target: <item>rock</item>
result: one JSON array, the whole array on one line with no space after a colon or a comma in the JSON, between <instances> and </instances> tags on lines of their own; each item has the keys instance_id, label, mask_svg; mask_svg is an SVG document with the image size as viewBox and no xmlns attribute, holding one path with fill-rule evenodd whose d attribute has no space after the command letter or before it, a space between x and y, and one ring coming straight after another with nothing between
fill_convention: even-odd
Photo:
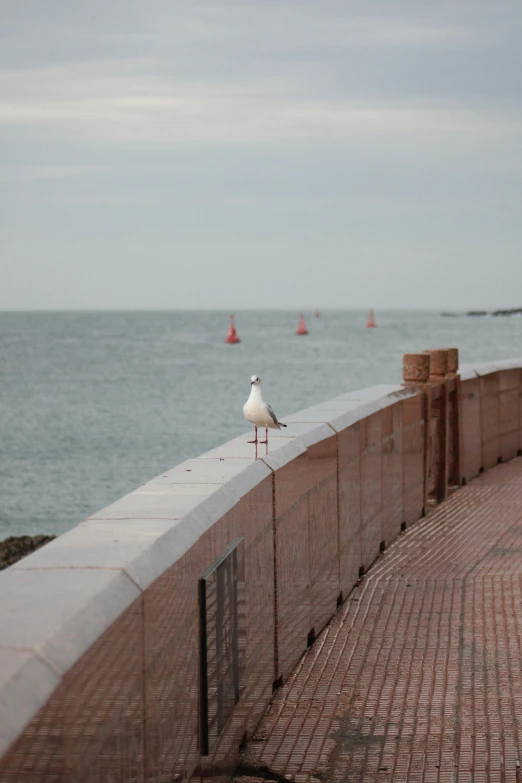
<instances>
[{"instance_id":1,"label":"rock","mask_svg":"<svg viewBox=\"0 0 522 783\"><path fill-rule=\"evenodd\" d=\"M55 538L55 535L39 535L31 536L26 535L22 536L11 536L0 543L0 571L15 563L27 555L31 553Z\"/></svg>"}]
</instances>

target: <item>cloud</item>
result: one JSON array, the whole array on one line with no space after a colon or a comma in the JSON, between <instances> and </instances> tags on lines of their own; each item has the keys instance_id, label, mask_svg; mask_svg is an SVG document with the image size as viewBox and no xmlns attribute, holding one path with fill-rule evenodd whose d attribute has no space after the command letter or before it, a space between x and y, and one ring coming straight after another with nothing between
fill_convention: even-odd
<instances>
[{"instance_id":1,"label":"cloud","mask_svg":"<svg viewBox=\"0 0 522 783\"><path fill-rule=\"evenodd\" d=\"M520 95L509 98L511 79L493 77L502 60L498 56L486 62L482 54L485 43L500 49L510 25L502 15L509 3L499 1L494 14L485 6L470 2L422 4L398 0L391 13L388 3L378 0L357 8L343 0L310 1L230 0L184 4L162 0L101 3L63 5L53 0L44 8L33 0L21 8L15 2L6 20L3 53L0 57L0 130L24 128L40 136L73 144L125 149L197 147L333 142L347 145L368 138L371 143L394 144L399 140L417 145L447 140L456 144L512 139L521 132ZM515 72L516 63L506 63L506 74Z\"/></svg>"},{"instance_id":2,"label":"cloud","mask_svg":"<svg viewBox=\"0 0 522 783\"><path fill-rule=\"evenodd\" d=\"M509 140L521 132L520 97L505 99L512 85L509 78L496 79L493 90L490 82L501 58L483 59L484 45L501 47L506 35L522 21L522 12L506 16L509 2L499 0L493 13L487 4L441 2L436 9L429 5L397 0L391 13L388 3L378 0L357 8L343 0L230 1L183 4L161 0L104 3L94 0L86 6L49 0L45 7L33 0L21 5L10 0L0 58L0 129L28 129L42 139L51 138L72 144L141 149L153 144L164 149L191 146L220 146L332 142L347 145L365 139L385 145L403 139L409 144ZM506 74L515 72L517 63L506 63Z\"/></svg>"},{"instance_id":3,"label":"cloud","mask_svg":"<svg viewBox=\"0 0 522 783\"><path fill-rule=\"evenodd\" d=\"M314 285L302 272L303 259L324 283L325 304L332 286L324 267L345 266L344 306L361 300L353 281L372 289L376 275L363 273L370 266L389 269L391 297L396 268L417 285L419 307L435 295L418 268L420 263L438 269L438 256L451 266L451 291L467 291L481 258L509 297L520 268L520 187L522 127L521 49L522 9L518 0L421 3L416 0L376 0L357 4L339 0L111 0L65 3L61 0L0 0L3 12L0 57L0 157L4 182L0 214L7 261L16 272L9 290L4 286L1 301L20 306L116 303L123 290L129 305L139 306L147 289L151 304L194 306L224 304L225 290L251 297L252 282L244 273L244 259L259 258L274 274L301 281L299 292L291 285L279 304L293 307ZM448 296L447 276L437 274L438 297ZM273 291L260 291L259 304L272 305ZM85 276L93 279L93 290L85 288ZM48 282L48 290L38 284L39 274ZM397 285L399 299L407 288Z\"/></svg>"},{"instance_id":4,"label":"cloud","mask_svg":"<svg viewBox=\"0 0 522 783\"><path fill-rule=\"evenodd\" d=\"M457 144L480 140L498 140L515 138L522 132L522 111L504 107L494 112L459 105L450 101L435 103L412 98L372 100L344 95L321 97L319 89L304 90L298 80L262 78L246 84L190 81L144 73L144 68L118 62L106 61L74 68L54 67L4 73L0 85L0 126L38 126L73 140L80 138L86 143L110 146L159 144L163 147L206 145L251 145L334 140L348 143L370 137L386 141L396 138L439 141L450 138Z\"/></svg>"},{"instance_id":5,"label":"cloud","mask_svg":"<svg viewBox=\"0 0 522 783\"><path fill-rule=\"evenodd\" d=\"M484 33L480 5L462 0L457 4L439 3L435 9L426 4L396 0L391 9L388 0L374 0L370 3L355 5L342 0L298 0L221 0L201 0L197 3L165 2L161 0L113 0L110 4L93 0L86 6L76 3L64 5L56 0L48 0L44 6L39 0L26 0L23 5L16 0L3 0L10 9L3 20L4 38L3 51L13 59L22 54L37 58L40 52L46 60L84 59L86 51L100 57L105 48L136 57L145 49L173 60L196 47L205 51L203 61L193 57L193 66L204 65L211 54L218 54L221 60L227 53L231 56L253 53L259 50L277 52L281 55L294 51L327 48L373 46L417 46L449 47L477 42ZM498 0L498 13L506 4Z\"/></svg>"},{"instance_id":6,"label":"cloud","mask_svg":"<svg viewBox=\"0 0 522 783\"><path fill-rule=\"evenodd\" d=\"M65 180L95 176L108 171L108 167L96 166L86 166L56 165L48 164L50 165L12 166L3 166L0 176L0 182L7 183L28 182L42 180Z\"/></svg>"}]
</instances>

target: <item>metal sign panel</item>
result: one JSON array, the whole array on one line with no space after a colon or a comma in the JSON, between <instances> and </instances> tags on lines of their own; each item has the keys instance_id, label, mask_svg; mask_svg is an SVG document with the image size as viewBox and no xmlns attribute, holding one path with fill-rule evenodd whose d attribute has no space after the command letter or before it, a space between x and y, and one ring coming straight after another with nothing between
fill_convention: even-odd
<instances>
[{"instance_id":1,"label":"metal sign panel","mask_svg":"<svg viewBox=\"0 0 522 783\"><path fill-rule=\"evenodd\" d=\"M243 550L243 538L236 538L199 579L200 640L200 748L202 756L209 754L238 702L244 685L245 645L245 596Z\"/></svg>"}]
</instances>

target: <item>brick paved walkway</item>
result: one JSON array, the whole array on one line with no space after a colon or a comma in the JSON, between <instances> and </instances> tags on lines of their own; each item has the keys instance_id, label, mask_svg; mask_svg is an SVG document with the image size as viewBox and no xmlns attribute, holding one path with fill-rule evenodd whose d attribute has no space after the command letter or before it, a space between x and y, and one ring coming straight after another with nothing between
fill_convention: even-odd
<instances>
[{"instance_id":1,"label":"brick paved walkway","mask_svg":"<svg viewBox=\"0 0 522 783\"><path fill-rule=\"evenodd\" d=\"M448 781L510 781L522 783L520 771L522 731L522 457L491 470L459 491L433 513L402 535L374 565L303 659L290 679L277 693L244 757L245 763L266 769L260 776L277 779L283 776L296 781Z\"/></svg>"}]
</instances>

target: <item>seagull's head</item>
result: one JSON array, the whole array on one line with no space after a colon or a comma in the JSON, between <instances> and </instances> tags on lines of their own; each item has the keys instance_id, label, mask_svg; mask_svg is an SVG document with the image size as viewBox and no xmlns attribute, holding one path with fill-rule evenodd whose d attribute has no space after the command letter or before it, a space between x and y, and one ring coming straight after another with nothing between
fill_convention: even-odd
<instances>
[{"instance_id":1,"label":"seagull's head","mask_svg":"<svg viewBox=\"0 0 522 783\"><path fill-rule=\"evenodd\" d=\"M260 376L254 375L251 378L251 385L254 386L260 386L261 381L259 377Z\"/></svg>"}]
</instances>

